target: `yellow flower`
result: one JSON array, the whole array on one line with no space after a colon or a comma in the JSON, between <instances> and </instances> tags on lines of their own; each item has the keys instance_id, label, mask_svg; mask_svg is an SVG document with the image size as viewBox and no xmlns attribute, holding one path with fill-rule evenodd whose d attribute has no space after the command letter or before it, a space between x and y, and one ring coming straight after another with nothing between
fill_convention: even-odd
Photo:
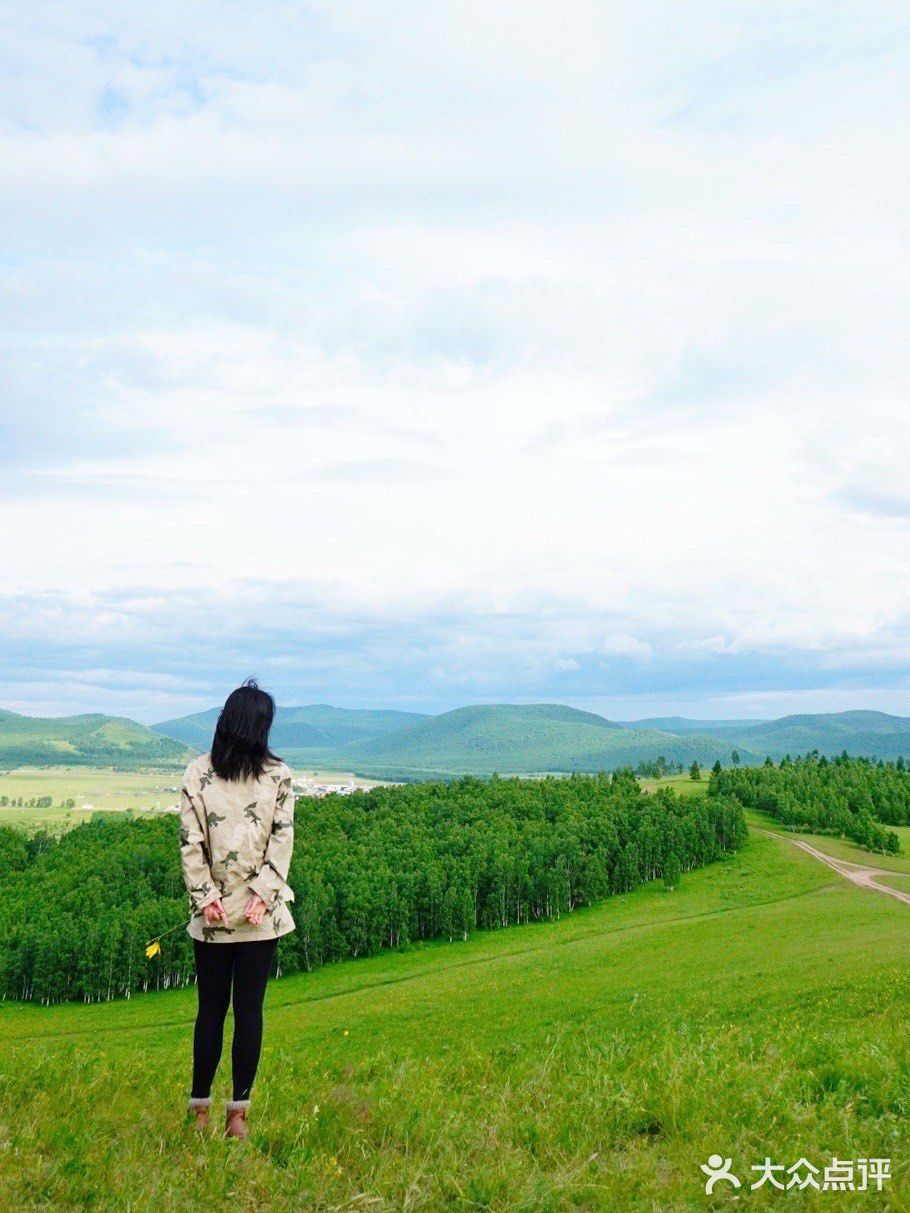
<instances>
[{"instance_id":1,"label":"yellow flower","mask_svg":"<svg viewBox=\"0 0 910 1213\"><path fill-rule=\"evenodd\" d=\"M145 953L147 958L150 959L161 953L160 941L155 940L146 946Z\"/></svg>"}]
</instances>

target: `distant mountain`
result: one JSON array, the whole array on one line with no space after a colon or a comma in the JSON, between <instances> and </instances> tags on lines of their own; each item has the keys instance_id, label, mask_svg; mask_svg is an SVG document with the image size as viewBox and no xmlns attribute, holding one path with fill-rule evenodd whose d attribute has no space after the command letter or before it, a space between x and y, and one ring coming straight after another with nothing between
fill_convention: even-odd
<instances>
[{"instance_id":1,"label":"distant mountain","mask_svg":"<svg viewBox=\"0 0 910 1213\"><path fill-rule=\"evenodd\" d=\"M336 768L374 777L407 778L436 775L531 773L608 770L663 758L669 762L729 765L735 750L745 765L816 750L825 755L849 754L890 759L910 756L910 719L870 711L793 715L770 721L718 721L663 717L624 723L559 704L469 706L434 716L390 710L340 709L325 704L279 708L272 735L274 750L297 767ZM0 766L71 763L118 766L181 765L191 753L209 748L219 709L215 708L147 728L130 720L95 714L46 720L0 711Z\"/></svg>"},{"instance_id":2,"label":"distant mountain","mask_svg":"<svg viewBox=\"0 0 910 1213\"><path fill-rule=\"evenodd\" d=\"M735 749L744 765L817 750L831 756L842 752L893 759L902 754L910 758L910 720L869 711L790 716L777 720L693 720L682 717L658 717L630 722L611 721L599 715L558 704L517 705L501 704L464 707L436 716L400 712L338 709L323 704L280 709L272 735L275 750L297 766L337 767L365 775L408 778L429 775L594 771L665 758L668 762L711 764L717 759L728 765ZM204 750L209 746L218 710L212 710L154 726L155 730Z\"/></svg>"},{"instance_id":3,"label":"distant mountain","mask_svg":"<svg viewBox=\"0 0 910 1213\"><path fill-rule=\"evenodd\" d=\"M853 755L892 759L902 756L910 758L910 719L873 711L858 710L826 714L792 715L737 730L735 734L736 743L779 759L788 753L792 755L803 754L813 750L829 756L840 754L844 750Z\"/></svg>"},{"instance_id":4,"label":"distant mountain","mask_svg":"<svg viewBox=\"0 0 910 1213\"><path fill-rule=\"evenodd\" d=\"M35 718L0 710L0 765L7 767L26 765L86 765L131 768L146 766L180 766L191 758L193 753L177 740L161 736L150 728L128 719L94 714L55 718Z\"/></svg>"},{"instance_id":5,"label":"distant mountain","mask_svg":"<svg viewBox=\"0 0 910 1213\"><path fill-rule=\"evenodd\" d=\"M277 751L305 748L333 748L388 735L433 718L423 714L392 710L343 709L322 704L303 707L279 708L273 728L272 737Z\"/></svg>"},{"instance_id":6,"label":"distant mountain","mask_svg":"<svg viewBox=\"0 0 910 1213\"><path fill-rule=\"evenodd\" d=\"M150 726L156 734L180 741L202 753L208 750L211 742L216 721L220 713L221 708L211 708L195 714L169 720Z\"/></svg>"},{"instance_id":7,"label":"distant mountain","mask_svg":"<svg viewBox=\"0 0 910 1213\"><path fill-rule=\"evenodd\" d=\"M716 734L740 730L767 723L760 719L695 719L677 716L638 719L631 722L629 727L638 728L649 728L679 734L689 733Z\"/></svg>"},{"instance_id":8,"label":"distant mountain","mask_svg":"<svg viewBox=\"0 0 910 1213\"><path fill-rule=\"evenodd\" d=\"M688 763L695 759L702 763L727 755L730 747L714 738L694 734L685 736L613 722L595 714L560 705L542 704L538 705L486 705L462 708L426 719L403 730L353 744L339 758L354 771L378 776L427 772L443 774L472 773L478 774L583 771L597 771L659 758ZM742 752L743 761L759 761L758 754Z\"/></svg>"},{"instance_id":9,"label":"distant mountain","mask_svg":"<svg viewBox=\"0 0 910 1213\"><path fill-rule=\"evenodd\" d=\"M418 713L390 710L342 709L323 704L318 705L278 707L270 739L274 750L293 761L299 761L302 751L309 758L318 758L323 752L332 753L352 743L393 732L430 718ZM202 752L209 748L221 708L213 708L195 714L162 722L151 726L156 733L182 741Z\"/></svg>"}]
</instances>

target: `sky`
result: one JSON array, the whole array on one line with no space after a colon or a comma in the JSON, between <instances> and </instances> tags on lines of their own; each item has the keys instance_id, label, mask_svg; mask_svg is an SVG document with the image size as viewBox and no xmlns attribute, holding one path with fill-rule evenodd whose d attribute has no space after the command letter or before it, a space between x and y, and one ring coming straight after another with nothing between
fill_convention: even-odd
<instances>
[{"instance_id":1,"label":"sky","mask_svg":"<svg viewBox=\"0 0 910 1213\"><path fill-rule=\"evenodd\" d=\"M465 703L561 701L621 719L661 714L738 717L863 707L910 714L910 520L909 19L895 4L762 3L407 2L35 3L0 6L0 705L38 716L101 710L152 722L213 705L251 674L284 702L442 711Z\"/></svg>"}]
</instances>

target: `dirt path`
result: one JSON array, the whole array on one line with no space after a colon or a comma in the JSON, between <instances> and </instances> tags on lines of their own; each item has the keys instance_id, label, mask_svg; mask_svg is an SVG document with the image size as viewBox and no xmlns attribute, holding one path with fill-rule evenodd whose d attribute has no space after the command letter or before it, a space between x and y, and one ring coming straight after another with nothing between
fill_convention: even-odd
<instances>
[{"instance_id":1,"label":"dirt path","mask_svg":"<svg viewBox=\"0 0 910 1213\"><path fill-rule=\"evenodd\" d=\"M860 887L871 889L892 896L905 903L910 905L910 894L878 882L877 877L907 875L903 873L893 872L877 868L869 867L838 859L826 854L807 842L786 834L753 826L757 832L773 837L785 839L827 865L844 877Z\"/></svg>"}]
</instances>

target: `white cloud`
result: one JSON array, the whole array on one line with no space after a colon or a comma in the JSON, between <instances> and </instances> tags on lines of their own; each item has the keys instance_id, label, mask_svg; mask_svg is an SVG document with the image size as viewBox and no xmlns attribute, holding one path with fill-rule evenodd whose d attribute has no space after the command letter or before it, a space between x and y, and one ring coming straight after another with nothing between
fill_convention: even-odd
<instances>
[{"instance_id":1,"label":"white cloud","mask_svg":"<svg viewBox=\"0 0 910 1213\"><path fill-rule=\"evenodd\" d=\"M0 114L0 313L8 390L0 407L0 555L33 606L16 627L46 645L45 612L75 596L115 596L137 585L234 600L251 581L263 587L263 605L330 584L321 608L374 611L376 621L453 614L469 651L434 649L415 679L491 694L524 666L543 685L611 658L661 668L661 654L702 663L773 651L903 662L905 605L910 587L904 484L910 441L906 226L906 35L885 5L858 12L771 3L758 12L701 5L498 4L281 5L262 0L226 12L222 6L131 8L34 6L7 21ZM152 616L179 628L167 611L128 597L84 620L85 635L142 639ZM531 640L519 629L506 655L482 633L489 616L538 619ZM351 639L350 662L370 660L362 639Z\"/></svg>"}]
</instances>

